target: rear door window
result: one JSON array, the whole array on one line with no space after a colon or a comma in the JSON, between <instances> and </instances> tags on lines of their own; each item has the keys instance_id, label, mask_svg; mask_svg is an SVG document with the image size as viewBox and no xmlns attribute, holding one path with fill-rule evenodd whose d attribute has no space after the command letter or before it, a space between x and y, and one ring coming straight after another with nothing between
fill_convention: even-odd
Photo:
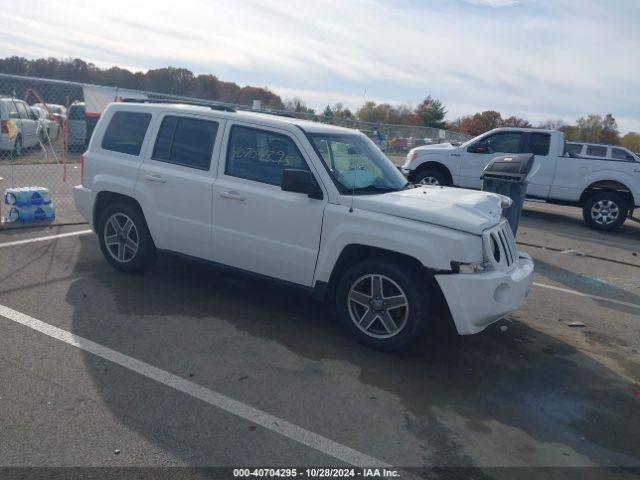
<instances>
[{"instance_id":1,"label":"rear door window","mask_svg":"<svg viewBox=\"0 0 640 480\"><path fill-rule=\"evenodd\" d=\"M587 147L587 153L585 153L589 156L606 158L607 149L605 146L589 145Z\"/></svg>"},{"instance_id":2,"label":"rear door window","mask_svg":"<svg viewBox=\"0 0 640 480\"><path fill-rule=\"evenodd\" d=\"M548 134L535 132L530 134L528 144L526 148L524 153L531 153L537 155L545 156L549 154L550 144L550 135Z\"/></svg>"},{"instance_id":3,"label":"rear door window","mask_svg":"<svg viewBox=\"0 0 640 480\"><path fill-rule=\"evenodd\" d=\"M107 128L102 141L102 148L108 150L136 156L140 154L141 147L144 140L149 123L151 119L151 115L147 113L118 111L113 115Z\"/></svg>"},{"instance_id":4,"label":"rear door window","mask_svg":"<svg viewBox=\"0 0 640 480\"><path fill-rule=\"evenodd\" d=\"M217 122L184 117L165 116L160 127L151 159L207 171L210 169L212 153L219 125Z\"/></svg>"},{"instance_id":5,"label":"rear door window","mask_svg":"<svg viewBox=\"0 0 640 480\"><path fill-rule=\"evenodd\" d=\"M570 143L566 143L565 149L565 153L568 155L579 155L582 151L583 146L582 144Z\"/></svg>"}]
</instances>

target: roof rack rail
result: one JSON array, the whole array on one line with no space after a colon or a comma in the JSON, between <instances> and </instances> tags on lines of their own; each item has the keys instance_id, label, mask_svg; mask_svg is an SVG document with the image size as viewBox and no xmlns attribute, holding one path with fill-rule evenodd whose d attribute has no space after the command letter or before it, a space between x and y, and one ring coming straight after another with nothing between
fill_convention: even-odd
<instances>
[{"instance_id":1,"label":"roof rack rail","mask_svg":"<svg viewBox=\"0 0 640 480\"><path fill-rule=\"evenodd\" d=\"M167 103L176 104L181 104L197 106L207 107L215 110L236 113L236 109L225 105L202 102L183 100L159 99L151 99L129 98L123 98L121 102L130 103L154 103L163 104Z\"/></svg>"}]
</instances>

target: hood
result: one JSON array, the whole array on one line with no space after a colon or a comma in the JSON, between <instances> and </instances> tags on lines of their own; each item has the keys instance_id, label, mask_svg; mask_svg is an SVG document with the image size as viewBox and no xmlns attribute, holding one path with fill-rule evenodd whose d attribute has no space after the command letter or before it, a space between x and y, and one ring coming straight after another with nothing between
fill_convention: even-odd
<instances>
[{"instance_id":1,"label":"hood","mask_svg":"<svg viewBox=\"0 0 640 480\"><path fill-rule=\"evenodd\" d=\"M479 235L486 229L498 223L502 215L502 204L507 198L498 194L457 188L433 186L423 186L410 189L378 195L359 195L354 198L354 207L362 209L442 226Z\"/></svg>"},{"instance_id":2,"label":"hood","mask_svg":"<svg viewBox=\"0 0 640 480\"><path fill-rule=\"evenodd\" d=\"M443 151L454 150L460 147L453 146L451 143L443 143L439 144L424 145L419 147L414 148L413 150L426 153L430 152Z\"/></svg>"}]
</instances>

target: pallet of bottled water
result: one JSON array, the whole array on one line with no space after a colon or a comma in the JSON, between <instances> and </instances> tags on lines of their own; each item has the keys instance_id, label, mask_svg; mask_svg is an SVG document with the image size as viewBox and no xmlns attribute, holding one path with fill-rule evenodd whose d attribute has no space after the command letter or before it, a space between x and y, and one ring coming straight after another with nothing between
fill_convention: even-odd
<instances>
[{"instance_id":1,"label":"pallet of bottled water","mask_svg":"<svg viewBox=\"0 0 640 480\"><path fill-rule=\"evenodd\" d=\"M55 210L49 190L43 187L22 187L18 188L9 188L5 190L3 198L6 207L5 222L16 222L23 223L55 220Z\"/></svg>"}]
</instances>

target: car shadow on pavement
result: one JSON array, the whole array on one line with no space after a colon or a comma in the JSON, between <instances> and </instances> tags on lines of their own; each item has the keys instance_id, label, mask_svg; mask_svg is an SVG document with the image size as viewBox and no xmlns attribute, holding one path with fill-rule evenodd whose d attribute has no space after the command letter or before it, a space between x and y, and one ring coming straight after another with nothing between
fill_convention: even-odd
<instances>
[{"instance_id":1,"label":"car shadow on pavement","mask_svg":"<svg viewBox=\"0 0 640 480\"><path fill-rule=\"evenodd\" d=\"M199 382L203 370L219 363L219 369L230 368L229 345L248 357L262 348L272 352L276 363L279 355L301 359L308 371L323 372L327 361L355 367L357 384L399 398L408 429L433 449L424 464L474 466L474 459L464 453L456 436L441 421L438 411L453 411L466 422L466 428L475 434L490 433L495 422L521 431L537 442L563 445L601 466L640 466L640 430L635 420L640 404L633 392L640 388L569 345L528 326L526 320L513 316L474 336L460 337L442 327L407 350L388 355L356 344L347 337L329 309L297 291L221 271L209 266L163 255L155 267L141 276L116 273L100 257L94 238L84 238L76 270L83 277L71 285L66 300L74 307L73 333L182 376ZM125 425L166 449L183 454L170 431L194 416L189 437L205 458L216 458L214 436L223 435L198 401L187 398L173 400L171 413L162 415L154 409L163 401L155 386L139 381L126 385L118 381L107 364L85 352L85 365L106 405ZM184 462L199 462L199 458L189 457ZM372 403L376 398L354 399ZM508 330L498 328L507 323Z\"/></svg>"},{"instance_id":2,"label":"car shadow on pavement","mask_svg":"<svg viewBox=\"0 0 640 480\"><path fill-rule=\"evenodd\" d=\"M590 295L601 297L607 297L613 300L640 305L640 296L629 291L618 287L597 277L583 275L536 258L535 263L536 274L561 284L566 288ZM633 315L640 315L640 309L631 306L627 306L594 298L593 301L605 308L610 310L614 310Z\"/></svg>"},{"instance_id":3,"label":"car shadow on pavement","mask_svg":"<svg viewBox=\"0 0 640 480\"><path fill-rule=\"evenodd\" d=\"M538 229L556 235L563 233L558 231L558 226L566 227L568 233L569 228L573 231L585 231L591 235L585 237L585 240L592 240L592 236L599 235L606 236L609 241L621 240L640 239L640 224L628 218L618 231L610 232L606 232L596 231L587 227L581 217L575 217L568 214L550 211L544 211L529 209L525 207L522 212L522 218L520 225L525 227Z\"/></svg>"}]
</instances>

